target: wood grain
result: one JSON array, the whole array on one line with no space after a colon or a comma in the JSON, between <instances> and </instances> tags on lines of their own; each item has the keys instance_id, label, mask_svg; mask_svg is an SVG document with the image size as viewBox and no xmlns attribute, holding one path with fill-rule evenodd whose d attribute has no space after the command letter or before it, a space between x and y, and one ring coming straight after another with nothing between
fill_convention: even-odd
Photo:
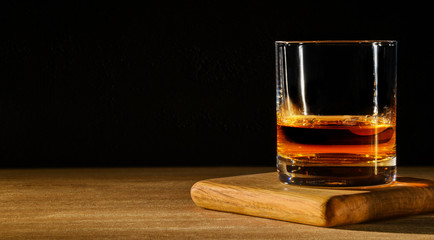
<instances>
[{"instance_id":1,"label":"wood grain","mask_svg":"<svg viewBox=\"0 0 434 240\"><path fill-rule=\"evenodd\" d=\"M190 190L194 183L207 179L269 172L273 171L274 167L200 167L174 168L152 168L36 169L0 169L0 240L35 239L76 240L89 239L93 240L104 239L225 239L252 239L256 240L273 239L320 239L333 240L340 239L353 240L357 239L370 240L386 239L405 240L434 239L434 213L332 228L324 228L238 214L207 210L196 206L190 196ZM399 172L406 176L434 179L434 167L418 167L408 168L400 167Z\"/></svg>"},{"instance_id":2,"label":"wood grain","mask_svg":"<svg viewBox=\"0 0 434 240\"><path fill-rule=\"evenodd\" d=\"M358 223L380 219L424 213L434 211L434 181L416 178L400 177L395 184L370 187L344 188L321 188L293 186L281 184L278 180L276 172L268 173L221 178L199 181L191 189L191 195L194 202L201 207L216 210L243 214L326 227Z\"/></svg>"}]
</instances>

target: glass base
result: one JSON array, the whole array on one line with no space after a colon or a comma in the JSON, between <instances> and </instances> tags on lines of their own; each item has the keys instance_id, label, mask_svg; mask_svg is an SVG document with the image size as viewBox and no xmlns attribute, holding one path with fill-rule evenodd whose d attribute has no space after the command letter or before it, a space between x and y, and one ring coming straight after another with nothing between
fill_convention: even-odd
<instances>
[{"instance_id":1,"label":"glass base","mask_svg":"<svg viewBox=\"0 0 434 240\"><path fill-rule=\"evenodd\" d=\"M355 164L356 163L347 164L343 161L339 164L328 165L315 161L296 161L278 156L277 159L277 168L279 175L279 179L282 183L294 185L313 186L340 187L367 186L387 184L394 182L396 179L396 171L395 158L380 162L380 164L371 162Z\"/></svg>"}]
</instances>

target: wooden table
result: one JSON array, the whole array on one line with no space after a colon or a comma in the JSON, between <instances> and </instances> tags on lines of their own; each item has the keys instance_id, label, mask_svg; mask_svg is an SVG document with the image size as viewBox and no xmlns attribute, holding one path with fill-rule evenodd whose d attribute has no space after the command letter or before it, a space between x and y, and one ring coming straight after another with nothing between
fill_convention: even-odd
<instances>
[{"instance_id":1,"label":"wooden table","mask_svg":"<svg viewBox=\"0 0 434 240\"><path fill-rule=\"evenodd\" d=\"M434 239L434 213L361 224L332 228L324 228L208 210L196 207L190 197L190 188L196 182L203 179L274 171L274 168L254 167L197 167L193 168L116 168L94 169L6 169L0 170L0 239L217 239L377 239ZM399 175L405 176L434 179L434 167L399 167Z\"/></svg>"}]
</instances>

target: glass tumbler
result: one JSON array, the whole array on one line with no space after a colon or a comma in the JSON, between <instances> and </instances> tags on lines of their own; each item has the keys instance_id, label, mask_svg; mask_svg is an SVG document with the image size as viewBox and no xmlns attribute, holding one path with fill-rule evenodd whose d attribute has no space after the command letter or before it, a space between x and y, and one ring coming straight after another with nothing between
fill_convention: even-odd
<instances>
[{"instance_id":1,"label":"glass tumbler","mask_svg":"<svg viewBox=\"0 0 434 240\"><path fill-rule=\"evenodd\" d=\"M393 40L351 40L349 41L279 41L275 42L276 58L276 98L277 142L277 165L280 181L287 184L313 186L335 186L339 187L387 184L393 182L396 177L396 112L397 90L397 42Z\"/></svg>"}]
</instances>

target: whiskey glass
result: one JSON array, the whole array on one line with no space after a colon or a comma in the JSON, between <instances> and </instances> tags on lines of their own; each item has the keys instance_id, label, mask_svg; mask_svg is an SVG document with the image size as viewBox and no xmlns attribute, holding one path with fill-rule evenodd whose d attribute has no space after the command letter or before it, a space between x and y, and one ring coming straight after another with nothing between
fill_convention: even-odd
<instances>
[{"instance_id":1,"label":"whiskey glass","mask_svg":"<svg viewBox=\"0 0 434 240\"><path fill-rule=\"evenodd\" d=\"M397 40L334 40L332 41L275 41L276 61L276 109L277 131L277 169L280 181L287 184L311 186L324 186L343 187L387 184L396 180L396 114L397 92Z\"/></svg>"}]
</instances>

